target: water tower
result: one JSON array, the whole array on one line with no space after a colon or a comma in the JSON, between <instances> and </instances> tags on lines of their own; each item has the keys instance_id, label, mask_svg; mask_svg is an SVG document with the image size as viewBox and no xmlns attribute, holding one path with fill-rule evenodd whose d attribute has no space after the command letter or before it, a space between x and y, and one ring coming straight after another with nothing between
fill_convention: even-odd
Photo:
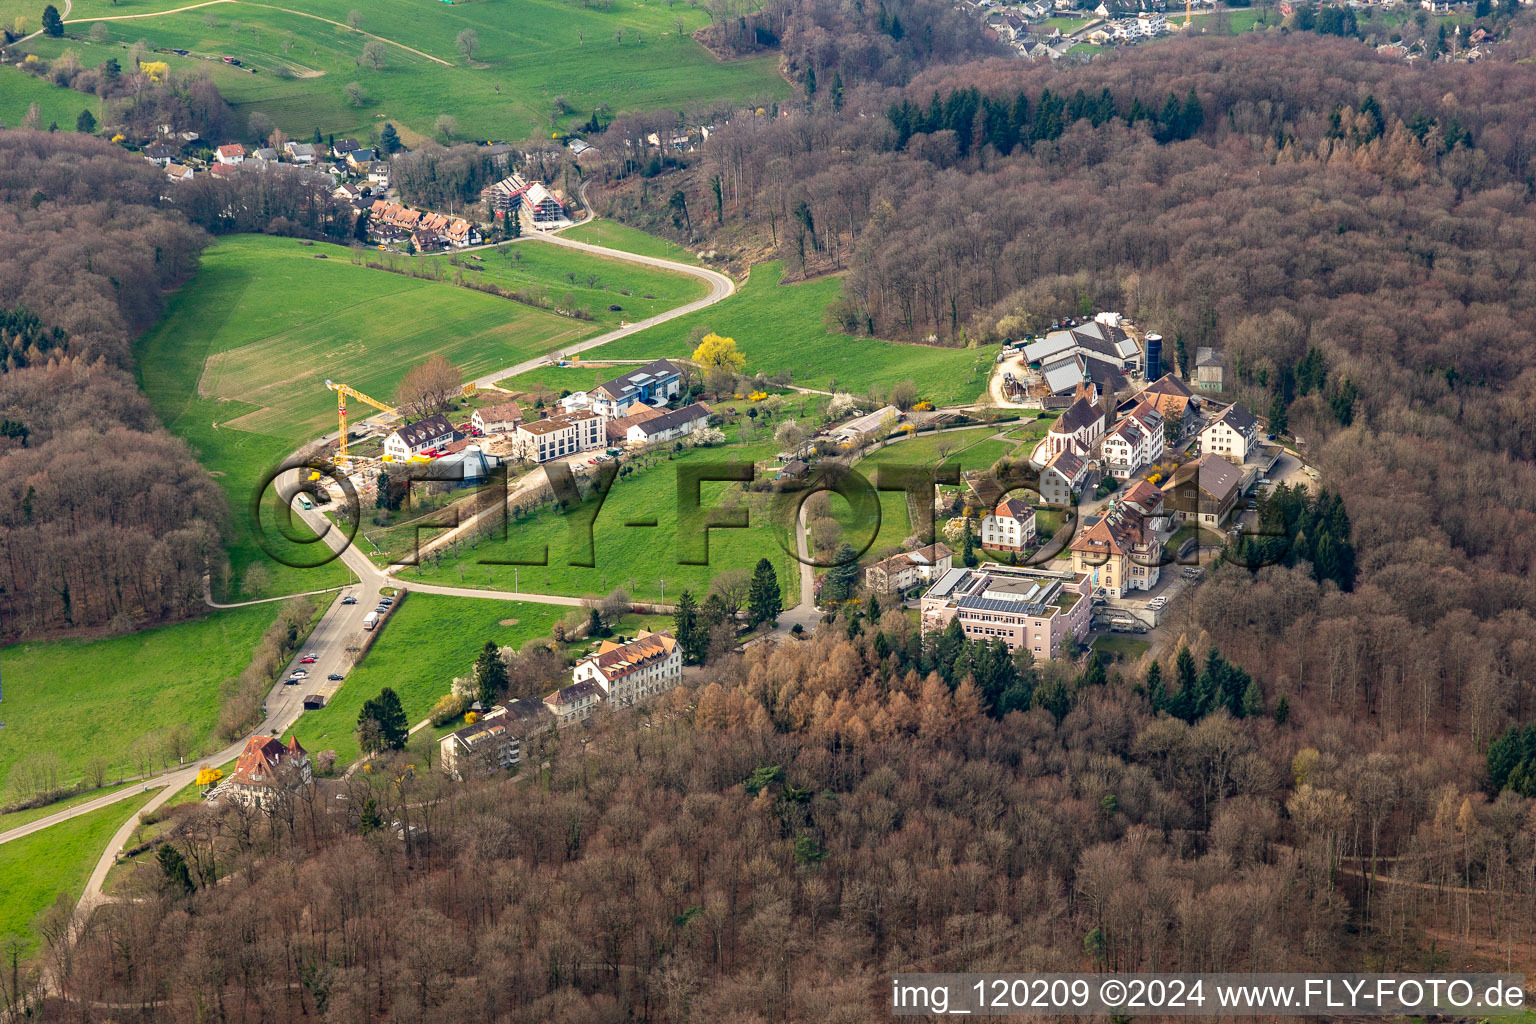
<instances>
[{"instance_id":1,"label":"water tower","mask_svg":"<svg viewBox=\"0 0 1536 1024\"><path fill-rule=\"evenodd\" d=\"M1145 379L1150 382L1158 380L1163 374L1163 370L1161 361L1162 341L1160 334L1154 333L1148 333L1145 337Z\"/></svg>"}]
</instances>

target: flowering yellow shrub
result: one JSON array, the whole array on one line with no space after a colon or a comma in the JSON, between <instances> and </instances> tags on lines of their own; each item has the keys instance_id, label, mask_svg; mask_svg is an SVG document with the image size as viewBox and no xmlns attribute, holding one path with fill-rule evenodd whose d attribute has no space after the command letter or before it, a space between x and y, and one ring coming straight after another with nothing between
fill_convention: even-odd
<instances>
[{"instance_id":1,"label":"flowering yellow shrub","mask_svg":"<svg viewBox=\"0 0 1536 1024\"><path fill-rule=\"evenodd\" d=\"M758 402L763 400L767 397L767 393L760 391L754 391L747 396L749 401Z\"/></svg>"}]
</instances>

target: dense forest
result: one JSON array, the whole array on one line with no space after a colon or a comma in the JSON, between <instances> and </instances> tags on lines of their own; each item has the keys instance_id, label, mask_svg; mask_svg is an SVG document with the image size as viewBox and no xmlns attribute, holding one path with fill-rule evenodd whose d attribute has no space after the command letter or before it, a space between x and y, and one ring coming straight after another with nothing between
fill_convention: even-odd
<instances>
[{"instance_id":1,"label":"dense forest","mask_svg":"<svg viewBox=\"0 0 1536 1024\"><path fill-rule=\"evenodd\" d=\"M0 374L0 638L98 626L121 630L190 613L203 607L202 573L217 565L226 513L223 497L183 444L163 430L130 375L130 340L160 315L164 294L192 273L207 235L177 215L159 209L165 179L158 168L94 138L24 131L0 132L0 232L8 241L0 255L0 333L5 359Z\"/></svg>"},{"instance_id":2,"label":"dense forest","mask_svg":"<svg viewBox=\"0 0 1536 1024\"><path fill-rule=\"evenodd\" d=\"M1536 520L1536 338L1523 312L1536 300L1535 126L1529 116L1536 71L1523 61L1534 35L1517 23L1498 60L1408 68L1354 41L1308 34L1167 42L1069 70L1004 61L926 71L905 89L850 89L842 109L772 119L745 117L722 129L689 166L662 181L613 178L595 202L675 233L665 213L671 191L720 216L692 218L709 243L768 247L808 274L844 269L844 296L828 316L841 329L952 345L1019 335L1065 314L1115 308L1168 337L1185 365L1198 345L1223 347L1236 378L1235 396L1299 434L1348 510L1357 557L1352 593L1319 586L1282 566L1203 587L1195 619L1242 663L1261 668L1264 687L1363 712L1353 728L1455 735L1472 749L1534 710L1525 668L1536 637L1533 524Z\"/></svg>"},{"instance_id":3,"label":"dense forest","mask_svg":"<svg viewBox=\"0 0 1536 1024\"><path fill-rule=\"evenodd\" d=\"M822 627L816 638L716 660L697 690L675 690L645 717L631 712L533 743L525 775L458 786L402 759L340 782L345 800L323 791L282 804L271 818L189 804L175 811L167 849L131 882L136 897L96 915L71 952L56 938L68 906L45 922L45 952L75 998L55 1019L94 1019L92 1005L113 1005L117 1020L536 1021L859 1022L878 1018L891 970L1335 970L1362 963L1383 970L1423 970L1469 934L1481 945L1467 959L1526 958L1536 916L1536 803L1508 792L1491 801L1476 788L1470 748L1438 735L1361 733L1316 690L1297 695L1309 713L1298 723L1197 635L1141 678L1017 662L1003 672L1039 696L1000 716L973 676L987 655L962 651L966 672L949 683L903 615Z\"/></svg>"}]
</instances>

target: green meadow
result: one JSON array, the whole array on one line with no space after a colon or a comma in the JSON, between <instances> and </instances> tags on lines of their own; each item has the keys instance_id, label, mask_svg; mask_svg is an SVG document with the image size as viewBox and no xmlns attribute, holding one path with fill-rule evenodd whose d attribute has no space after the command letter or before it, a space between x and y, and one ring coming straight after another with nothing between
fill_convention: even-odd
<instances>
[{"instance_id":1,"label":"green meadow","mask_svg":"<svg viewBox=\"0 0 1536 1024\"><path fill-rule=\"evenodd\" d=\"M456 266L444 255L414 258L395 255L393 261L411 261L415 271L427 266L441 266L446 279L469 285L482 283L528 294L561 309L582 309L591 314L593 323L609 330L625 322L639 321L699 299L708 292L708 285L696 278L530 240L460 255Z\"/></svg>"},{"instance_id":2,"label":"green meadow","mask_svg":"<svg viewBox=\"0 0 1536 1024\"><path fill-rule=\"evenodd\" d=\"M325 708L305 713L291 732L310 753L335 749L342 768L356 760L360 753L355 732L357 719L363 704L388 686L398 694L412 726L424 719L434 703L450 690L453 677L469 675L474 659L487 641L519 648L532 639L551 636L554 624L572 609L565 606L411 593L392 614L362 664L351 670L343 686Z\"/></svg>"},{"instance_id":3,"label":"green meadow","mask_svg":"<svg viewBox=\"0 0 1536 1024\"><path fill-rule=\"evenodd\" d=\"M235 535L229 547L233 600L335 586L351 578L338 560L317 569L292 568L269 557L260 544L249 506L269 470L304 442L336 429L335 395L323 385L331 377L387 403L409 366L441 353L472 376L540 354L599 329L596 325L472 290L353 265L346 248L263 236L225 238L205 251L199 273L172 298L167 316L135 345L140 382L162 420L189 443L224 488L230 501ZM314 545L286 541L267 506L260 521L270 549L301 565L316 561ZM296 536L308 535L295 520Z\"/></svg>"},{"instance_id":4,"label":"green meadow","mask_svg":"<svg viewBox=\"0 0 1536 1024\"><path fill-rule=\"evenodd\" d=\"M515 524L506 538L481 541L437 562L401 571L402 580L574 596L602 595L620 587L639 601L673 601L685 586L701 597L715 574L727 569L752 569L761 556L773 560L787 607L795 602L795 561L777 542L768 495L742 495L734 482L699 483L699 504L706 510L722 508L745 518L745 527L709 529L706 557L701 530L691 526L680 532L678 524L685 468L724 472L726 467L770 459L778 447L770 440L755 444L650 455L634 463L638 470L617 480L594 517L592 501L564 515L548 510Z\"/></svg>"},{"instance_id":5,"label":"green meadow","mask_svg":"<svg viewBox=\"0 0 1536 1024\"><path fill-rule=\"evenodd\" d=\"M178 74L209 74L240 113L263 112L288 134L305 138L314 131L365 138L390 120L410 142L438 136L437 117L445 113L457 119L457 138L529 138L571 128L602 105L614 112L660 108L680 109L717 100L770 102L789 94L789 86L778 74L774 55L721 62L689 35L709 22L706 12L694 4L615 0L600 7L569 5L552 0L387 0L365 5L349 0L306 0L304 5L223 0L193 8L160 0L81 0L68 17L65 39L37 38L27 48L47 58L74 49L84 64L96 64L142 40ZM0 16L40 21L41 5L25 0L0 0ZM385 46L383 67L364 66L363 47L373 41ZM457 43L463 31L473 30L479 45L466 57ZM355 106L344 91L350 82L360 83L367 97ZM94 23L106 25L107 41L97 44L88 38ZM358 30L348 27L353 10L362 15ZM223 62L225 56L243 61L239 69Z\"/></svg>"},{"instance_id":6,"label":"green meadow","mask_svg":"<svg viewBox=\"0 0 1536 1024\"><path fill-rule=\"evenodd\" d=\"M5 668L5 698L0 717L6 724L0 738L0 788L18 766L48 751L58 757L63 785L79 781L90 758L100 754L112 765L109 779L139 771L130 761L130 749L145 736L159 740L174 722L188 724L195 744L210 748L215 742L210 735L219 715L219 685L244 670L261 635L277 616L277 603L215 611L202 619L153 628L130 635L89 640L55 640L16 644L0 652Z\"/></svg>"},{"instance_id":7,"label":"green meadow","mask_svg":"<svg viewBox=\"0 0 1536 1024\"><path fill-rule=\"evenodd\" d=\"M60 88L11 67L0 67L0 126L15 127L22 125L31 106L35 103L39 109L39 127L45 129L55 122L61 130L74 131L80 111L88 109L100 121L101 103L98 97Z\"/></svg>"},{"instance_id":8,"label":"green meadow","mask_svg":"<svg viewBox=\"0 0 1536 1024\"><path fill-rule=\"evenodd\" d=\"M116 831L152 797L145 793L53 826L24 838L0 846L0 937L13 933L24 938L23 956L36 948L35 936L28 941L34 921L62 894L73 904L79 898L96 863Z\"/></svg>"},{"instance_id":9,"label":"green meadow","mask_svg":"<svg viewBox=\"0 0 1536 1024\"><path fill-rule=\"evenodd\" d=\"M668 259L679 262L701 264L700 259L689 250L669 240L658 237L609 219L599 218L584 224L568 228L560 232L561 236L576 241L616 249L641 255Z\"/></svg>"},{"instance_id":10,"label":"green meadow","mask_svg":"<svg viewBox=\"0 0 1536 1024\"><path fill-rule=\"evenodd\" d=\"M786 370L795 385L829 390L884 391L902 380L916 381L921 397L941 406L975 401L984 392L992 358L987 351L897 343L829 331L822 318L825 307L840 294L841 279L830 277L799 284L782 285L783 264L774 262L755 265L746 284L720 303L585 352L588 360L676 357L691 355L689 336L697 327L735 338L747 361L745 371L770 376ZM526 385L521 376L502 382L502 387L524 391L534 380L559 389L579 390L590 375L586 369L571 370L570 384L542 368Z\"/></svg>"}]
</instances>

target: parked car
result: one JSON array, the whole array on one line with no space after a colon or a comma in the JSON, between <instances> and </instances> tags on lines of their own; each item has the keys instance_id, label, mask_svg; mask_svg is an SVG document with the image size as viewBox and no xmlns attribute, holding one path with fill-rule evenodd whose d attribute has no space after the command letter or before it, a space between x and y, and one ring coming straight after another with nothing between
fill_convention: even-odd
<instances>
[{"instance_id":1,"label":"parked car","mask_svg":"<svg viewBox=\"0 0 1536 1024\"><path fill-rule=\"evenodd\" d=\"M342 599L342 605L354 605L358 603L357 597L349 595Z\"/></svg>"},{"instance_id":2,"label":"parked car","mask_svg":"<svg viewBox=\"0 0 1536 1024\"><path fill-rule=\"evenodd\" d=\"M1148 608L1155 610L1159 610L1165 606L1167 602L1167 597L1161 595L1151 599L1148 603Z\"/></svg>"},{"instance_id":3,"label":"parked car","mask_svg":"<svg viewBox=\"0 0 1536 1024\"><path fill-rule=\"evenodd\" d=\"M313 654L307 655L300 659L299 664L311 664L316 663L317 659Z\"/></svg>"},{"instance_id":4,"label":"parked car","mask_svg":"<svg viewBox=\"0 0 1536 1024\"><path fill-rule=\"evenodd\" d=\"M379 601L383 606L388 607L394 603L394 598L389 596L382 596Z\"/></svg>"}]
</instances>

